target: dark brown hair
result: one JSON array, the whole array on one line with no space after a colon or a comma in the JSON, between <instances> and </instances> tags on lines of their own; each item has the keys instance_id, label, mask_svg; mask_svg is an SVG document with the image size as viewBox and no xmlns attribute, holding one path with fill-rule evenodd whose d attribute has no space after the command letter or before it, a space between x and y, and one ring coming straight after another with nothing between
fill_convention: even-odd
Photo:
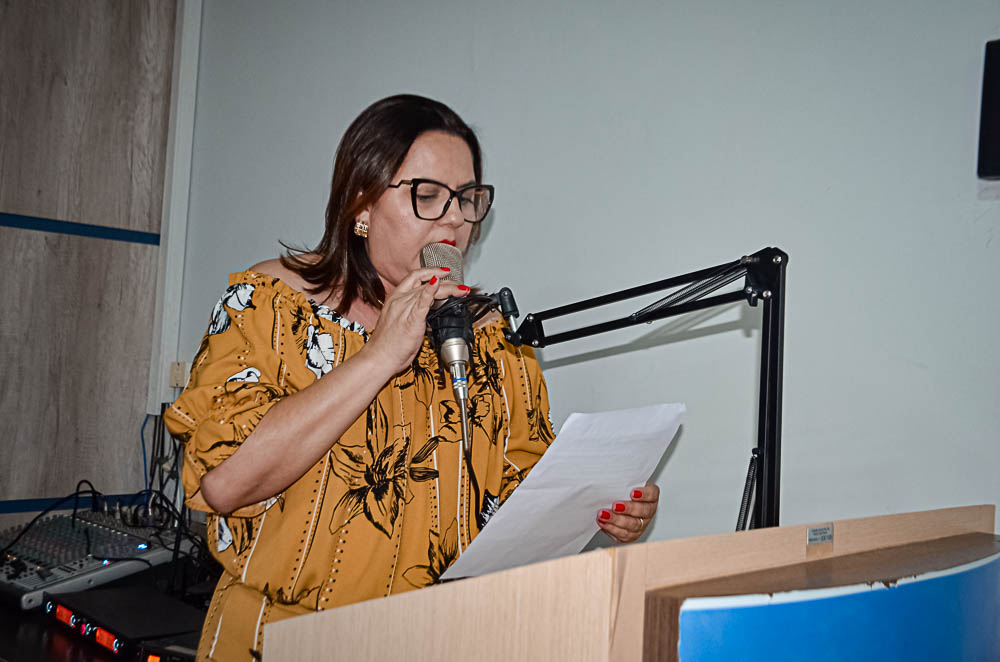
<instances>
[{"instance_id":1,"label":"dark brown hair","mask_svg":"<svg viewBox=\"0 0 1000 662\"><path fill-rule=\"evenodd\" d=\"M311 251L289 247L280 260L283 265L298 274L309 284L308 291L313 294L329 289L338 291L337 309L345 315L356 298L379 308L385 296L384 287L368 255L364 239L354 234L355 218L365 209L374 204L386 189L401 166L412 144L421 134L431 131L441 131L463 139L471 151L476 182L482 183L482 161L480 145L474 131L451 109L442 103L416 95L396 95L377 101L362 112L347 129L337 149L326 216L325 231L320 243ZM480 228L477 223L472 228L471 241L478 239Z\"/></svg>"}]
</instances>

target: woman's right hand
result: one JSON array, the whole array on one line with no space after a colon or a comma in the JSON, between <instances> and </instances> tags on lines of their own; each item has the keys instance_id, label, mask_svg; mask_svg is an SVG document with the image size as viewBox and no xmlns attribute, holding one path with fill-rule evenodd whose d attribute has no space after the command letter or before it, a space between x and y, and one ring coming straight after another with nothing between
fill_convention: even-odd
<instances>
[{"instance_id":1,"label":"woman's right hand","mask_svg":"<svg viewBox=\"0 0 1000 662\"><path fill-rule=\"evenodd\" d=\"M448 272L440 268L422 268L413 271L404 278L384 303L376 327L367 344L365 350L378 357L393 374L401 372L409 366L419 351L426 333L426 320L428 312L436 299L465 296L470 292L469 287L440 279Z\"/></svg>"}]
</instances>

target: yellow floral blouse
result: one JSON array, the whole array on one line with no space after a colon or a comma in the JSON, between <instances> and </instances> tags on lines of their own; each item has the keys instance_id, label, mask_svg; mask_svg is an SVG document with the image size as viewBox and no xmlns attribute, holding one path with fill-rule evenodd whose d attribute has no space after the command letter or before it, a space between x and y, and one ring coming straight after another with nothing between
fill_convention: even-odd
<instances>
[{"instance_id":1,"label":"yellow floral blouse","mask_svg":"<svg viewBox=\"0 0 1000 662\"><path fill-rule=\"evenodd\" d=\"M476 329L470 384L471 473L462 449L459 416L450 386L440 377L436 355L426 340L412 367L391 380L363 414L310 470L282 493L224 517L212 512L199 491L201 477L234 453L275 402L313 383L365 346L366 330L270 276L247 272L230 276L230 285L214 309L185 390L166 412L166 426L184 445L183 481L188 506L208 512L208 533L213 552L224 568L209 610L199 646L198 660L249 660L259 657L264 623L431 585L465 548L552 442L546 386L531 350L516 348L505 342L500 321Z\"/></svg>"}]
</instances>

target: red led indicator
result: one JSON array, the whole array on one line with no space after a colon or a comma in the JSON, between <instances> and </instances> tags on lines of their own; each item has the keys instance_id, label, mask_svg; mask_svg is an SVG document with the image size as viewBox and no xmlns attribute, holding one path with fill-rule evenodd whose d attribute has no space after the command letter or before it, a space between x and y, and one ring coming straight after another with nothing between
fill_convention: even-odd
<instances>
[{"instance_id":1,"label":"red led indicator","mask_svg":"<svg viewBox=\"0 0 1000 662\"><path fill-rule=\"evenodd\" d=\"M113 634L99 627L96 630L96 641L103 646L115 652L114 642L116 638Z\"/></svg>"},{"instance_id":2,"label":"red led indicator","mask_svg":"<svg viewBox=\"0 0 1000 662\"><path fill-rule=\"evenodd\" d=\"M159 655L148 655L147 660L146 662L160 662L161 659Z\"/></svg>"},{"instance_id":3,"label":"red led indicator","mask_svg":"<svg viewBox=\"0 0 1000 662\"><path fill-rule=\"evenodd\" d=\"M63 606L59 605L56 608L56 615L57 619L72 627L72 611Z\"/></svg>"}]
</instances>

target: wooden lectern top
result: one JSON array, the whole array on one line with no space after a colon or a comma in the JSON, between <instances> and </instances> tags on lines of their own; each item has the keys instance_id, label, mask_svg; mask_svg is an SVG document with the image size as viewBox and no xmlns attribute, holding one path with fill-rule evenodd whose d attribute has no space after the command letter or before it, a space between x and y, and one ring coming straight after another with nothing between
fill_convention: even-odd
<instances>
[{"instance_id":1,"label":"wooden lectern top","mask_svg":"<svg viewBox=\"0 0 1000 662\"><path fill-rule=\"evenodd\" d=\"M830 522L833 538L807 545L810 534L825 530L813 525L798 525L712 536L663 541L605 549L290 619L264 626L264 662L338 660L467 660L507 662L511 660L621 662L667 659L655 654L657 647L670 649L671 606L686 596L785 590L791 586L811 587L893 579L988 556L998 551L997 539L993 537L994 505L982 505Z\"/></svg>"}]
</instances>

